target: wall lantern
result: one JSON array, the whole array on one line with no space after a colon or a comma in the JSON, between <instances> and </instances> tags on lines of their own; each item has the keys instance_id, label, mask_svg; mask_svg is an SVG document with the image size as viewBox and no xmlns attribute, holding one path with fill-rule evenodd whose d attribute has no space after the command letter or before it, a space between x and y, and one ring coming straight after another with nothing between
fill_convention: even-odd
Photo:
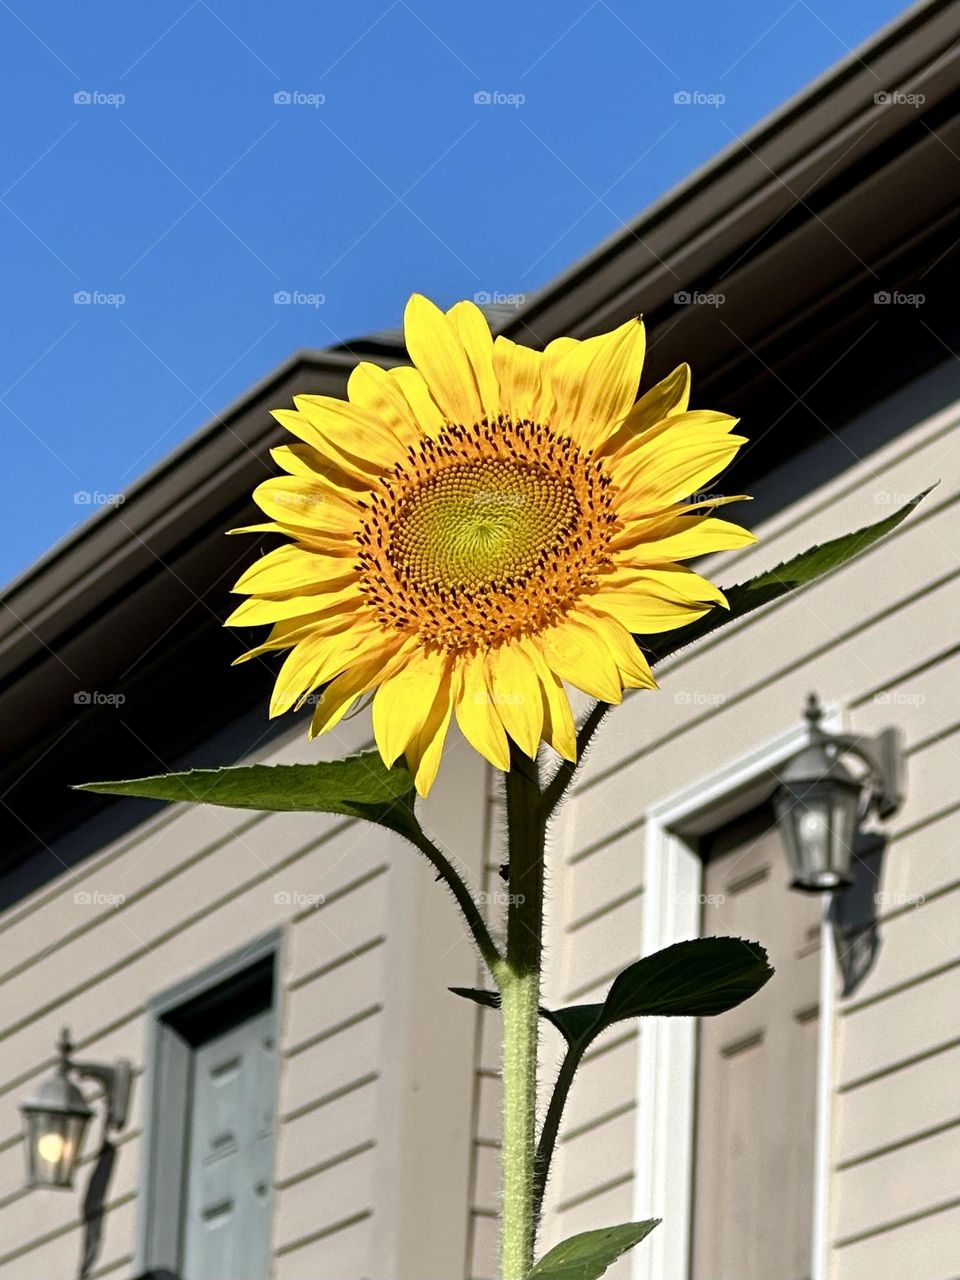
<instances>
[{"instance_id":1,"label":"wall lantern","mask_svg":"<svg viewBox=\"0 0 960 1280\"><path fill-rule=\"evenodd\" d=\"M36 1095L20 1104L23 1122L28 1186L70 1188L90 1120L95 1114L72 1077L95 1080L102 1085L106 1105L104 1120L104 1138L111 1129L121 1129L126 1121L131 1085L131 1065L123 1058L112 1065L73 1061L71 1056L73 1045L65 1028L58 1043L59 1062L54 1074L42 1082Z\"/></svg>"},{"instance_id":2,"label":"wall lantern","mask_svg":"<svg viewBox=\"0 0 960 1280\"><path fill-rule=\"evenodd\" d=\"M904 766L901 736L897 728L887 728L874 737L826 733L821 724L823 712L816 694L810 694L804 711L809 727L809 742L777 771L778 783L773 799L778 825L783 837L792 874L791 887L808 892L837 892L852 884L852 853L860 822L872 811L883 821L895 814L903 802ZM866 768L860 776L854 776L841 759L845 755L855 756Z\"/></svg>"}]
</instances>

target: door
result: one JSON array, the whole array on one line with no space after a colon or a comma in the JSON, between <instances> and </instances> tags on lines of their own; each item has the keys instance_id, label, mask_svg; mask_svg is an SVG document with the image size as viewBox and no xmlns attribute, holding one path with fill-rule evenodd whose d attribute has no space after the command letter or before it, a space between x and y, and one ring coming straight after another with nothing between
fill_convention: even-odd
<instances>
[{"instance_id":1,"label":"door","mask_svg":"<svg viewBox=\"0 0 960 1280\"><path fill-rule=\"evenodd\" d=\"M820 900L788 889L785 855L769 809L764 807L727 826L701 843L704 860L702 933L738 936L759 942L767 949L776 974L756 996L732 1011L699 1023L691 1280L809 1280L811 1270L819 981Z\"/></svg>"},{"instance_id":2,"label":"door","mask_svg":"<svg viewBox=\"0 0 960 1280\"><path fill-rule=\"evenodd\" d=\"M269 1243L274 1083L274 1012L270 1008L193 1048L192 1077L186 1165L188 1173L183 1232L183 1280L266 1280L269 1273Z\"/></svg>"}]
</instances>

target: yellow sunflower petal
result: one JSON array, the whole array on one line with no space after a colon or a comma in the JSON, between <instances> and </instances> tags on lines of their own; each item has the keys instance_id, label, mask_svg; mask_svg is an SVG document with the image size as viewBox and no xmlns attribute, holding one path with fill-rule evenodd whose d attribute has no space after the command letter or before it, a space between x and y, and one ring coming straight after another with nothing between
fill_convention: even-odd
<instances>
[{"instance_id":1,"label":"yellow sunflower petal","mask_svg":"<svg viewBox=\"0 0 960 1280\"><path fill-rule=\"evenodd\" d=\"M288 543L266 553L241 575L232 591L237 594L280 596L287 594L305 594L318 585L345 574L344 558L318 552Z\"/></svg>"},{"instance_id":2,"label":"yellow sunflower petal","mask_svg":"<svg viewBox=\"0 0 960 1280\"><path fill-rule=\"evenodd\" d=\"M337 489L318 478L310 479L300 476L282 476L263 481L254 491L253 498L264 513L279 522L342 533L355 531L359 525L361 513L354 495Z\"/></svg>"},{"instance_id":3,"label":"yellow sunflower petal","mask_svg":"<svg viewBox=\"0 0 960 1280\"><path fill-rule=\"evenodd\" d=\"M271 456L287 474L313 480L318 479L337 489L359 495L368 494L375 481L368 479L361 480L343 470L308 444L275 446L270 451Z\"/></svg>"},{"instance_id":4,"label":"yellow sunflower petal","mask_svg":"<svg viewBox=\"0 0 960 1280\"><path fill-rule=\"evenodd\" d=\"M608 576L604 587L589 597L590 609L615 617L632 634L655 634L685 625L702 617L714 606L727 604L723 593L705 579L680 566L675 566L670 570L662 568L638 570L619 570Z\"/></svg>"},{"instance_id":5,"label":"yellow sunflower petal","mask_svg":"<svg viewBox=\"0 0 960 1280\"><path fill-rule=\"evenodd\" d=\"M473 375L483 414L490 420L495 419L500 409L500 390L493 363L493 341L487 320L482 311L473 302L461 301L448 311L447 315L465 350Z\"/></svg>"},{"instance_id":6,"label":"yellow sunflower petal","mask_svg":"<svg viewBox=\"0 0 960 1280\"><path fill-rule=\"evenodd\" d=\"M634 441L662 421L687 410L689 402L691 375L690 366L683 363L644 394L629 411L621 426L604 441L597 450L598 456L608 456Z\"/></svg>"},{"instance_id":7,"label":"yellow sunflower petal","mask_svg":"<svg viewBox=\"0 0 960 1280\"><path fill-rule=\"evenodd\" d=\"M384 468L392 467L405 453L405 442L383 421L354 404L332 397L312 394L294 396L294 403L297 409L316 429L328 443L347 456L375 463Z\"/></svg>"},{"instance_id":8,"label":"yellow sunflower petal","mask_svg":"<svg viewBox=\"0 0 960 1280\"><path fill-rule=\"evenodd\" d=\"M494 367L499 385L502 411L516 422L521 420L540 421L548 411L542 408L541 371L543 357L541 353L499 335L494 341L493 352Z\"/></svg>"},{"instance_id":9,"label":"yellow sunflower petal","mask_svg":"<svg viewBox=\"0 0 960 1280\"><path fill-rule=\"evenodd\" d=\"M393 652L380 652L344 672L330 683L318 698L309 733L311 739L333 728L351 708L357 699L384 680L396 667L401 658L400 650Z\"/></svg>"},{"instance_id":10,"label":"yellow sunflower petal","mask_svg":"<svg viewBox=\"0 0 960 1280\"><path fill-rule=\"evenodd\" d=\"M279 599L271 597L251 597L238 606L227 619L225 625L236 626L256 626L315 613L321 609L325 610L351 604L359 607L365 599L357 586L359 575L353 574L348 577L327 581L315 591L307 595L286 597Z\"/></svg>"},{"instance_id":11,"label":"yellow sunflower petal","mask_svg":"<svg viewBox=\"0 0 960 1280\"><path fill-rule=\"evenodd\" d=\"M414 775L416 790L421 797L425 797L433 785L439 768L444 743L451 719L452 709L451 689L452 681L452 664L446 664L443 676L423 725L415 740L406 749L406 759L410 770Z\"/></svg>"},{"instance_id":12,"label":"yellow sunflower petal","mask_svg":"<svg viewBox=\"0 0 960 1280\"><path fill-rule=\"evenodd\" d=\"M634 403L643 362L645 343L644 329L641 320L631 320L610 333L582 341L561 354L557 360L549 361L550 346L545 353L545 363L555 404L551 425L574 438L583 450L590 451L607 438L613 427L621 422Z\"/></svg>"},{"instance_id":13,"label":"yellow sunflower petal","mask_svg":"<svg viewBox=\"0 0 960 1280\"><path fill-rule=\"evenodd\" d=\"M591 610L588 604L576 610L573 616L592 631L611 653L617 666L623 687L655 689L657 685L647 661L628 630L614 618Z\"/></svg>"},{"instance_id":14,"label":"yellow sunflower petal","mask_svg":"<svg viewBox=\"0 0 960 1280\"><path fill-rule=\"evenodd\" d=\"M416 417L396 378L388 371L370 362L361 362L353 369L347 384L348 395L351 402L386 425L401 444L408 445L416 442L421 433Z\"/></svg>"},{"instance_id":15,"label":"yellow sunflower petal","mask_svg":"<svg viewBox=\"0 0 960 1280\"><path fill-rule=\"evenodd\" d=\"M648 456L632 458L632 473L628 480L614 473L615 482L626 489L620 504L621 514L627 518L649 511L651 507L667 505L696 492L730 464L745 441L743 436L725 435L664 443L661 449L653 451Z\"/></svg>"},{"instance_id":16,"label":"yellow sunflower petal","mask_svg":"<svg viewBox=\"0 0 960 1280\"><path fill-rule=\"evenodd\" d=\"M615 562L619 565L640 564L663 560L676 561L721 551L737 549L754 544L758 540L752 533L735 524L710 516L685 515L671 517L659 523L627 529L611 541L611 549L616 553Z\"/></svg>"},{"instance_id":17,"label":"yellow sunflower petal","mask_svg":"<svg viewBox=\"0 0 960 1280\"><path fill-rule=\"evenodd\" d=\"M447 664L441 651L420 648L412 651L406 666L381 684L373 701L373 725L375 740L385 764L390 768L417 736L425 723L434 697L443 677Z\"/></svg>"},{"instance_id":18,"label":"yellow sunflower petal","mask_svg":"<svg viewBox=\"0 0 960 1280\"><path fill-rule=\"evenodd\" d=\"M543 726L543 705L536 671L530 659L517 644L507 643L491 651L488 659L489 687L495 711L507 732L525 754L532 758L536 756Z\"/></svg>"},{"instance_id":19,"label":"yellow sunflower petal","mask_svg":"<svg viewBox=\"0 0 960 1280\"><path fill-rule=\"evenodd\" d=\"M478 654L464 659L460 667L461 685L456 707L457 722L466 740L497 769L508 771L510 766L510 754L508 738L489 691L483 657Z\"/></svg>"},{"instance_id":20,"label":"yellow sunflower petal","mask_svg":"<svg viewBox=\"0 0 960 1280\"><path fill-rule=\"evenodd\" d=\"M297 644L287 656L278 674L270 705L271 718L282 714L298 704L316 688L334 678L351 663L362 659L375 649L385 647L385 638L381 631L368 623L366 632L355 626L348 631L331 635L311 636Z\"/></svg>"},{"instance_id":21,"label":"yellow sunflower petal","mask_svg":"<svg viewBox=\"0 0 960 1280\"><path fill-rule=\"evenodd\" d=\"M445 425L445 417L431 394L425 378L418 370L408 366L399 366L388 371L391 379L403 394L421 431L432 439L437 437Z\"/></svg>"},{"instance_id":22,"label":"yellow sunflower petal","mask_svg":"<svg viewBox=\"0 0 960 1280\"><path fill-rule=\"evenodd\" d=\"M375 459L358 457L337 445L330 436L320 431L316 425L303 414L294 410L274 410L270 413L279 424L321 455L330 459L341 470L358 480L370 483L377 476L384 473L385 466Z\"/></svg>"},{"instance_id":23,"label":"yellow sunflower petal","mask_svg":"<svg viewBox=\"0 0 960 1280\"><path fill-rule=\"evenodd\" d=\"M563 758L572 762L576 762L576 728L568 696L562 682L551 670L537 646L536 639L525 637L520 642L521 646L531 659L537 672L543 700L543 739Z\"/></svg>"},{"instance_id":24,"label":"yellow sunflower petal","mask_svg":"<svg viewBox=\"0 0 960 1280\"><path fill-rule=\"evenodd\" d=\"M617 666L612 656L604 645L600 644L593 632L573 618L568 618L538 634L537 644L552 669L561 679L593 697L616 705L622 700L622 687Z\"/></svg>"},{"instance_id":25,"label":"yellow sunflower petal","mask_svg":"<svg viewBox=\"0 0 960 1280\"><path fill-rule=\"evenodd\" d=\"M405 342L413 363L425 378L431 393L448 421L463 424L475 423L484 415L473 371L456 326L437 306L421 295L415 293L408 302L404 317Z\"/></svg>"}]
</instances>

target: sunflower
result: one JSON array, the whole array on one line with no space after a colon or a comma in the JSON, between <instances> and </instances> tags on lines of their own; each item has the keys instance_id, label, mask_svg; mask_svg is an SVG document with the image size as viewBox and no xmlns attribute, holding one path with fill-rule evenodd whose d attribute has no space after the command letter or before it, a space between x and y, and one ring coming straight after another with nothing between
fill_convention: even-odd
<instances>
[{"instance_id":1,"label":"sunflower","mask_svg":"<svg viewBox=\"0 0 960 1280\"><path fill-rule=\"evenodd\" d=\"M226 621L232 626L273 625L267 640L237 661L288 649L272 695L271 716L315 702L310 737L332 728L361 696L371 694L374 737L388 767L404 755L422 796L433 784L453 715L467 741L498 769L510 768L510 739L531 758L544 740L562 757L575 760L576 734L566 684L607 703L619 703L624 689L657 687L644 655L632 637L678 628L727 603L719 589L678 561L753 543L752 534L710 513L731 498L691 497L731 462L745 438L731 432L737 420L721 413L688 410L690 371L684 364L634 403L644 355L644 328L638 319L589 340L555 339L541 353L490 334L483 312L463 301L445 313L417 294L405 310L405 340L413 366L388 369L361 362L348 379L348 400L304 394L273 416L299 441L271 451L284 476L266 480L253 495L270 522L235 532L280 533L292 540L265 554L239 579L234 591L248 597Z\"/></svg>"}]
</instances>

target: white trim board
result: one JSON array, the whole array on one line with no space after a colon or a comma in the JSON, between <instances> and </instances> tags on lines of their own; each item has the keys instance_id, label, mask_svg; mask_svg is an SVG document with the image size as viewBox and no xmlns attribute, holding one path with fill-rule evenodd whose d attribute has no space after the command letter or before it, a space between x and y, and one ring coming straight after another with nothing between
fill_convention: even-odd
<instances>
[{"instance_id":1,"label":"white trim board","mask_svg":"<svg viewBox=\"0 0 960 1280\"><path fill-rule=\"evenodd\" d=\"M633 1219L661 1216L663 1221L632 1254L632 1280L688 1280L693 1180L696 1044L693 1018L651 1018L643 1022L639 1037ZM652 806L647 814L642 944L644 955L700 934L701 859L685 838L716 828L759 803L773 786L770 774L808 741L807 725L800 723ZM817 1129L814 1183L815 1210L812 1225L813 1280L826 1280L834 981L833 952L825 921L821 951L821 1009L817 1091ZM842 729L841 710L832 706L824 711L823 725L829 732Z\"/></svg>"}]
</instances>

